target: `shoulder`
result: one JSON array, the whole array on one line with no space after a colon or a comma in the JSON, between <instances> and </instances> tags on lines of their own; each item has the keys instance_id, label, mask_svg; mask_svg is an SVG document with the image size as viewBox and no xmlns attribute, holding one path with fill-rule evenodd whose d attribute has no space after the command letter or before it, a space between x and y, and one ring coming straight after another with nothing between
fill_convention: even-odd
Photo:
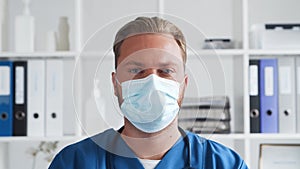
<instances>
[{"instance_id":1,"label":"shoulder","mask_svg":"<svg viewBox=\"0 0 300 169\"><path fill-rule=\"evenodd\" d=\"M89 168L92 164L97 165L99 159L104 158L105 154L105 150L97 142L100 139L106 142L106 137L104 137L110 133L112 129L109 129L104 132L91 137L85 139L73 144L67 146L62 149L55 157L53 161L50 166L50 169L58 169L62 168L66 169L85 168Z\"/></svg>"},{"instance_id":2,"label":"shoulder","mask_svg":"<svg viewBox=\"0 0 300 169\"><path fill-rule=\"evenodd\" d=\"M73 144L66 146L59 154L65 154L75 153L75 155L87 155L85 156L94 155L99 151L104 151L103 149L103 145L110 142L110 139L113 132L114 134L114 130L112 129L108 129L108 130L85 139Z\"/></svg>"},{"instance_id":3,"label":"shoulder","mask_svg":"<svg viewBox=\"0 0 300 169\"><path fill-rule=\"evenodd\" d=\"M187 134L189 138L191 141L190 145L191 144L197 147L198 153L202 153L203 155L202 157L205 162L204 164L204 168L223 168L246 169L247 169L247 167L244 161L240 156L240 155L231 149L221 144L211 140L207 139L204 138L196 134L189 132Z\"/></svg>"},{"instance_id":4,"label":"shoulder","mask_svg":"<svg viewBox=\"0 0 300 169\"><path fill-rule=\"evenodd\" d=\"M67 157L74 156L74 157L87 155L91 154L95 154L97 149L97 145L95 144L91 138L87 138L83 140L73 144L67 146L60 151L58 155L65 156Z\"/></svg>"}]
</instances>

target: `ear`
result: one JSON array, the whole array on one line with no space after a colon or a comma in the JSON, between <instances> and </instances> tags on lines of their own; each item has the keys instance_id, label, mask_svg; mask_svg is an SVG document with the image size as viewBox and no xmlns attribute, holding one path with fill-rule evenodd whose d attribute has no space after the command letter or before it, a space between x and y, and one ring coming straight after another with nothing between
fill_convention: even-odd
<instances>
[{"instance_id":1,"label":"ear","mask_svg":"<svg viewBox=\"0 0 300 169\"><path fill-rule=\"evenodd\" d=\"M183 95L188 84L188 79L189 81L188 76L189 75L185 74L183 84L181 89L182 91L182 93Z\"/></svg>"},{"instance_id":2,"label":"ear","mask_svg":"<svg viewBox=\"0 0 300 169\"><path fill-rule=\"evenodd\" d=\"M112 72L111 75L112 79L112 83L114 87L114 95L117 96L118 96L117 87L116 77L116 73L114 72Z\"/></svg>"},{"instance_id":3,"label":"ear","mask_svg":"<svg viewBox=\"0 0 300 169\"><path fill-rule=\"evenodd\" d=\"M188 81L189 79L187 74L185 74L184 81L184 88L186 88L188 84Z\"/></svg>"},{"instance_id":4,"label":"ear","mask_svg":"<svg viewBox=\"0 0 300 169\"><path fill-rule=\"evenodd\" d=\"M187 87L188 83L188 75L185 75L184 77L184 81L182 82L182 86L180 88L180 93L178 101L179 106L181 106L184 96L186 87Z\"/></svg>"}]
</instances>

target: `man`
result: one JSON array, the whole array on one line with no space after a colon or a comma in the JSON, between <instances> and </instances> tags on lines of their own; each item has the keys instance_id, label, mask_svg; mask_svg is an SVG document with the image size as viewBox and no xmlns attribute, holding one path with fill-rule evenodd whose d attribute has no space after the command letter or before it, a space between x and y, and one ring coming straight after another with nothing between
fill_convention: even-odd
<instances>
[{"instance_id":1,"label":"man","mask_svg":"<svg viewBox=\"0 0 300 169\"><path fill-rule=\"evenodd\" d=\"M151 18L145 17L140 17L135 20L128 23L120 29L116 36L114 44L115 64L116 71L112 73L112 81L114 88L114 92L118 99L119 104L124 117L124 126L117 131L110 129L104 132L69 146L63 149L55 158L49 169L102 169L106 168L111 169L115 168L124 169L144 168L149 169L157 168L158 169L196 168L203 169L246 169L247 166L237 153L215 142L202 138L195 134L184 131L178 127L178 114L183 97L185 89L188 83L188 77L185 73L186 55L186 43L182 32L173 24L166 20L156 17Z\"/></svg>"}]
</instances>

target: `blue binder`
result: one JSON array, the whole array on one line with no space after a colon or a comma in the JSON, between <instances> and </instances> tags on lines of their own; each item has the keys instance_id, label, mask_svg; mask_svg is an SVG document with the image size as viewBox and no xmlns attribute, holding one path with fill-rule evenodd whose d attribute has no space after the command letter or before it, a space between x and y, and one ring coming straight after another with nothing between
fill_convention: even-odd
<instances>
[{"instance_id":1,"label":"blue binder","mask_svg":"<svg viewBox=\"0 0 300 169\"><path fill-rule=\"evenodd\" d=\"M0 61L0 136L12 136L13 126L13 116L12 118L13 110L13 89L12 85L13 79L12 66L13 66L12 62L8 61Z\"/></svg>"},{"instance_id":2,"label":"blue binder","mask_svg":"<svg viewBox=\"0 0 300 169\"><path fill-rule=\"evenodd\" d=\"M261 125L260 129L261 133L278 133L278 115L279 117L278 110L278 72L277 59L261 59L260 62L260 92L261 90L260 99L260 106L261 112L260 125Z\"/></svg>"}]
</instances>

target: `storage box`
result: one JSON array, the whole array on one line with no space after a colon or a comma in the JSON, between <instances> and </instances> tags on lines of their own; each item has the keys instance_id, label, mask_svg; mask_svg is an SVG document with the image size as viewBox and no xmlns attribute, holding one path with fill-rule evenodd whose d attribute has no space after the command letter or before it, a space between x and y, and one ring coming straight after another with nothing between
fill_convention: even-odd
<instances>
[{"instance_id":1,"label":"storage box","mask_svg":"<svg viewBox=\"0 0 300 169\"><path fill-rule=\"evenodd\" d=\"M251 26L250 31L250 47L256 49L300 49L300 24L255 24Z\"/></svg>"}]
</instances>

